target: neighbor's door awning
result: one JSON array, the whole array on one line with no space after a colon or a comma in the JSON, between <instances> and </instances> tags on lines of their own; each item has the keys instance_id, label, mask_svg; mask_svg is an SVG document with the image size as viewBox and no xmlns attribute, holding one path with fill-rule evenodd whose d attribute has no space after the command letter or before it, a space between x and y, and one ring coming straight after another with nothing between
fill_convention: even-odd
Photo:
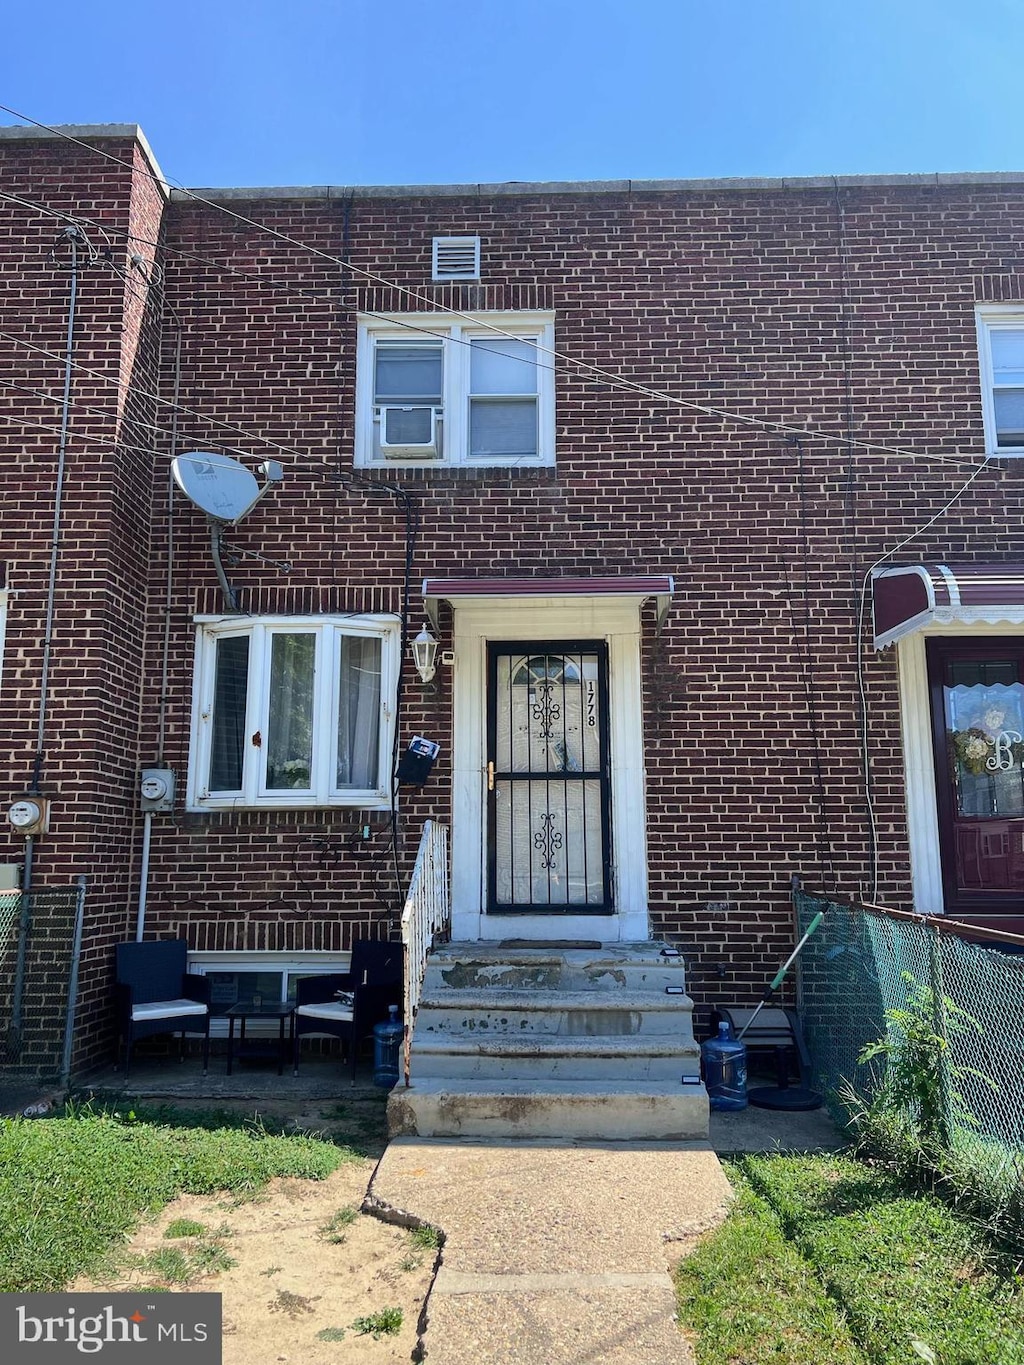
<instances>
[{"instance_id":1,"label":"neighbor's door awning","mask_svg":"<svg viewBox=\"0 0 1024 1365\"><path fill-rule=\"evenodd\" d=\"M426 612L437 630L437 605L441 600L453 603L474 599L558 598L573 597L612 597L631 598L639 603L649 598L656 598L659 626L667 614L674 589L673 577L666 575L638 576L540 577L535 578L515 577L432 578L423 580L423 594Z\"/></svg>"},{"instance_id":2,"label":"neighbor's door awning","mask_svg":"<svg viewBox=\"0 0 1024 1365\"><path fill-rule=\"evenodd\" d=\"M929 564L891 567L874 572L872 585L875 649L882 649L916 631L934 625L985 623L1008 623L1024 625L1024 563L955 565Z\"/></svg>"}]
</instances>

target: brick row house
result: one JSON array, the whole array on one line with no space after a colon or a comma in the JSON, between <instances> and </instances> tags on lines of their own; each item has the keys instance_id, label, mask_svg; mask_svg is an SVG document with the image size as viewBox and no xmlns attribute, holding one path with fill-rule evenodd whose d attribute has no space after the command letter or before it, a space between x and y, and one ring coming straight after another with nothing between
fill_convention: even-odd
<instances>
[{"instance_id":1,"label":"brick row house","mask_svg":"<svg viewBox=\"0 0 1024 1365\"><path fill-rule=\"evenodd\" d=\"M111 946L131 937L182 937L222 1003L254 989L286 998L296 975L345 965L354 938L394 936L424 822L451 827L451 939L485 959L601 944L604 956L678 949L689 1002L753 1001L792 942L791 877L836 894L1013 927L1024 925L1024 498L1024 179L1010 175L180 191L167 188L138 129L0 130L3 559L2 808L31 807L3 825L4 859L29 870L34 888L89 878L74 1064L82 1070L112 1055ZM429 774L396 782L393 770L416 736L440 746ZM410 645L424 627L438 644L435 676L422 681ZM210 520L208 498L224 494L233 513L266 486L246 516ZM173 775L171 790L139 787L148 771ZM241 492L225 490L239 464L251 472Z\"/></svg>"}]
</instances>

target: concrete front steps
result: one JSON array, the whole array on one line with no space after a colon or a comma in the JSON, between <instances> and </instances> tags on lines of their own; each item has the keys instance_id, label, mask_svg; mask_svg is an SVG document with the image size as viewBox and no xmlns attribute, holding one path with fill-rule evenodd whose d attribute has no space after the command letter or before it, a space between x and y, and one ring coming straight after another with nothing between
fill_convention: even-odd
<instances>
[{"instance_id":1,"label":"concrete front steps","mask_svg":"<svg viewBox=\"0 0 1024 1365\"><path fill-rule=\"evenodd\" d=\"M659 1140L706 1138L708 1130L708 1099L699 1079L699 1053L692 1030L692 1001L685 991L683 961L661 942L604 945L463 943L445 945L430 954L412 1041L410 1088L400 1084L388 1099L390 1135Z\"/></svg>"}]
</instances>

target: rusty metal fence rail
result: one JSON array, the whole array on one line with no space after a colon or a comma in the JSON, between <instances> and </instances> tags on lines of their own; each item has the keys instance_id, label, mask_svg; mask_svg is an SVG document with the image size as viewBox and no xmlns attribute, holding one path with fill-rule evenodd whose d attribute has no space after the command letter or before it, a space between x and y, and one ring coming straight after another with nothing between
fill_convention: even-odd
<instances>
[{"instance_id":1,"label":"rusty metal fence rail","mask_svg":"<svg viewBox=\"0 0 1024 1365\"><path fill-rule=\"evenodd\" d=\"M70 1062L85 893L84 878L76 886L38 889L28 893L0 893L0 1073L66 1083Z\"/></svg>"},{"instance_id":2,"label":"rusty metal fence rail","mask_svg":"<svg viewBox=\"0 0 1024 1365\"><path fill-rule=\"evenodd\" d=\"M974 941L951 921L832 900L799 889L795 894L796 917L801 934L818 911L825 911L824 922L803 953L799 978L799 1005L816 1087L824 1091L836 1113L844 1083L869 1100L880 1082L879 1069L857 1062L863 1046L887 1034L886 1013L927 1001L935 1030L944 1040L946 1127L960 1148L976 1148L979 1160L1004 1167L1008 1181L1024 1178L1024 942L1010 935Z\"/></svg>"}]
</instances>

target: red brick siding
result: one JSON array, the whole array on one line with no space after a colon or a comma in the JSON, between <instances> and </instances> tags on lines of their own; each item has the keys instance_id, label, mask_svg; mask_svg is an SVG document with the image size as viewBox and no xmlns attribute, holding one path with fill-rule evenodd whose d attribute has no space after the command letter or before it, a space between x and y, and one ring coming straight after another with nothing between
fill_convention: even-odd
<instances>
[{"instance_id":1,"label":"red brick siding","mask_svg":"<svg viewBox=\"0 0 1024 1365\"><path fill-rule=\"evenodd\" d=\"M1018 298L1024 193L1012 186L844 188L839 194L817 189L364 200L269 200L230 206L336 257L348 242L352 265L465 309L490 306L554 309L558 351L669 395L729 411L727 418L632 391L559 362L556 470L388 472L388 480L417 499L420 525L412 584L424 575L670 572L678 584L672 612L659 635L650 608L643 617L651 928L681 944L711 995L752 998L791 943L790 875L856 895L871 886L857 719L857 593L866 568L951 499L983 449L973 305L978 298ZM250 558L229 569L248 612L399 608L406 526L397 500L352 484L356 309L419 306L210 208L175 201L166 214L166 295L182 334L180 445L282 458L287 478L227 540L294 566L289 574ZM364 845L358 811L189 815L155 820L148 920L154 932L186 932L194 947L346 948L353 933L389 923L378 882L391 887L385 820L372 817L373 838ZM101 538L103 623L61 722L68 762L82 765L81 854L63 823L52 841L62 854L40 872L50 877L102 857L105 903L127 928L136 891L126 852L137 849L134 770L156 756L167 544L165 431L156 435L151 540L130 499L125 454L122 503L88 489L96 524L82 523L82 556ZM220 609L204 519L179 498L175 510L165 761L186 779L195 611ZM895 664L892 652L865 662L883 901L908 904L909 874ZM1022 466L995 463L904 557L957 560L1019 557ZM442 758L423 792L403 793L401 866L407 868L424 817L450 815L451 679L442 667L433 693L410 679L400 737L424 732L442 741ZM430 239L449 232L482 235L484 282L438 290L429 283ZM37 530L47 513L47 469L34 461L24 500L27 542L8 554L39 605L46 575ZM4 704L31 696L39 662L12 616ZM120 328L132 314L114 281L96 356L117 372ZM115 540L131 585L149 567L145 671L138 677L138 596L113 583ZM26 283L43 332L56 349L64 295ZM741 423L742 416L815 429L800 451L781 434ZM172 394L176 331L164 313L161 393ZM40 226L20 224L27 280L32 277ZM813 763L807 686L813 691L823 793ZM844 446L848 406L855 436L894 448L867 451ZM99 703L107 676L121 702L114 721ZM10 768L14 792L29 744L22 735ZM43 199L46 159L24 173ZM113 798L119 815L103 829L99 806ZM76 619L92 598L75 582ZM169 428L168 409L144 419ZM141 734L128 701L141 703Z\"/></svg>"}]
</instances>

